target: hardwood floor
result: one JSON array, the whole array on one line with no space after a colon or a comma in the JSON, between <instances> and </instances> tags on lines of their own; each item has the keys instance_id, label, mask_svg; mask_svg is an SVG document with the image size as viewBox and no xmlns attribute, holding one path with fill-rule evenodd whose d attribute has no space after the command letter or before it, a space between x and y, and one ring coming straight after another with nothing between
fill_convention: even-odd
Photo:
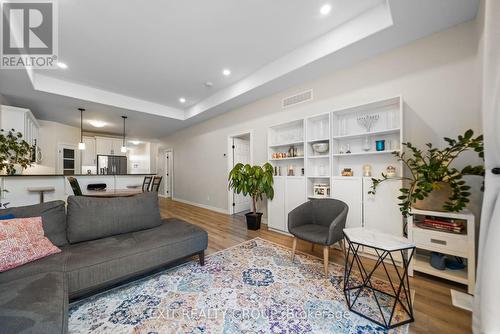
<instances>
[{"instance_id":1,"label":"hardwood floor","mask_svg":"<svg viewBox=\"0 0 500 334\"><path fill-rule=\"evenodd\" d=\"M415 322L410 325L410 333L471 333L471 313L467 311L452 306L451 301L450 288L466 292L465 286L456 284L425 275L416 273L414 278L410 278L411 289L415 291L414 308ZM176 217L197 225L203 228L208 232L209 240L207 255L227 248L256 237L262 238L292 248L292 238L282 234L268 230L264 224L260 231L251 231L247 230L244 216L232 216L185 204L167 199L160 199L160 205L162 217ZM299 241L297 245L297 250L302 252L311 254L321 258L323 251L322 247L314 247L313 251L310 243ZM343 255L339 250L332 248L330 252L330 261L336 263L343 264ZM371 261L367 259L367 264Z\"/></svg>"}]
</instances>

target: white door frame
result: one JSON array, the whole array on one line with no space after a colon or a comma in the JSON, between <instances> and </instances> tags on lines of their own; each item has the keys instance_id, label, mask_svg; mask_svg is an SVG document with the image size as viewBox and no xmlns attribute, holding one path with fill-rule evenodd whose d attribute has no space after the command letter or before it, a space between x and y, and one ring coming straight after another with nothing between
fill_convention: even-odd
<instances>
[{"instance_id":1,"label":"white door frame","mask_svg":"<svg viewBox=\"0 0 500 334\"><path fill-rule=\"evenodd\" d=\"M169 196L172 200L174 197L174 186L173 182L174 178L173 161L173 150L174 149L170 148L164 151L162 155L164 160L164 164L165 168L163 176L168 178L164 184L164 193L163 195L168 198ZM167 154L169 154L169 158L167 161ZM168 176L166 176L166 174L168 169ZM169 185L166 188L165 185Z\"/></svg>"},{"instance_id":2,"label":"white door frame","mask_svg":"<svg viewBox=\"0 0 500 334\"><path fill-rule=\"evenodd\" d=\"M234 160L233 151L233 137L240 137L244 135L249 135L250 147L250 165L253 165L253 142L254 132L251 128L251 130L242 131L240 132L228 135L227 140L227 176L233 167L233 158ZM228 211L229 215L233 215L234 213L233 200L234 192L228 186Z\"/></svg>"},{"instance_id":3,"label":"white door frame","mask_svg":"<svg viewBox=\"0 0 500 334\"><path fill-rule=\"evenodd\" d=\"M58 174L63 174L64 172L62 163L62 149L66 148L69 149L74 149L75 151L75 174L81 174L81 153L77 145L69 143L59 143L57 144L56 153L56 170Z\"/></svg>"}]
</instances>

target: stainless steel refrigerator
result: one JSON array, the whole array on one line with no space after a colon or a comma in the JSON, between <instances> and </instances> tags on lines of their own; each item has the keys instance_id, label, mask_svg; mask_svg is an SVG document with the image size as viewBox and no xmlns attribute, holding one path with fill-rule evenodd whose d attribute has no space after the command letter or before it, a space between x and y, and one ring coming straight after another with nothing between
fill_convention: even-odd
<instances>
[{"instance_id":1,"label":"stainless steel refrigerator","mask_svg":"<svg viewBox=\"0 0 500 334\"><path fill-rule=\"evenodd\" d=\"M127 157L123 156L101 155L97 155L97 173L100 174L110 175L121 174L127 174Z\"/></svg>"}]
</instances>

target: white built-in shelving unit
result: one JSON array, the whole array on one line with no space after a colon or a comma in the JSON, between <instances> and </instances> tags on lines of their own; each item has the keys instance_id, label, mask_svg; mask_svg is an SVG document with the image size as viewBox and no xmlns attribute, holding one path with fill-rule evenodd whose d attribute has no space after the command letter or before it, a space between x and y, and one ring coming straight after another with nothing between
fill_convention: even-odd
<instances>
[{"instance_id":1,"label":"white built-in shelving unit","mask_svg":"<svg viewBox=\"0 0 500 334\"><path fill-rule=\"evenodd\" d=\"M402 181L394 179L380 185L376 195L368 195L372 177L363 177L363 166L367 164L372 167L372 176L380 177L389 165L396 167L397 176L402 174L402 166L391 153L400 150L403 139L403 104L401 96L336 110L327 110L321 114L272 126L268 130L268 159L271 164L281 170L281 175L275 176L275 199L268 202L268 224L271 229L287 233L287 215L293 208L315 197L314 184L328 185L330 189L330 197L345 201L350 207L347 227L365 226L379 231L401 236L403 232L403 220L397 204L397 198ZM358 121L358 116L378 115L369 132ZM292 145L298 151L297 157L273 158L273 153L287 152ZM314 143L327 143L329 147L327 152L320 154L313 150ZM376 151L376 140L385 140L385 151ZM341 176L343 168L352 168L354 176ZM293 177L287 176L287 172L290 167L295 172Z\"/></svg>"},{"instance_id":2,"label":"white built-in shelving unit","mask_svg":"<svg viewBox=\"0 0 500 334\"><path fill-rule=\"evenodd\" d=\"M416 246L416 252L410 265L409 270L409 275L412 276L414 271L422 272L431 275L460 283L468 286L468 293L473 295L475 287L475 272L476 268L475 263L476 259L475 248L475 232L476 228L474 215L468 211L457 213L412 209L413 216L410 216L408 220L408 237ZM431 217L460 220L466 221L464 233L458 234L421 228L415 223L430 216ZM438 252L452 257L456 256L465 259L466 265L465 269L453 270L448 269L440 270L432 267L430 263L430 252Z\"/></svg>"}]
</instances>

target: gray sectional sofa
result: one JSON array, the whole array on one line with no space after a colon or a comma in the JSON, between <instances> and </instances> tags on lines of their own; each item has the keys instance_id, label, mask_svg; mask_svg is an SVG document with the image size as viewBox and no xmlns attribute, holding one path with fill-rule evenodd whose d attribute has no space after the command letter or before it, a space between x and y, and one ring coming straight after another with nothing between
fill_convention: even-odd
<instances>
[{"instance_id":1,"label":"gray sectional sofa","mask_svg":"<svg viewBox=\"0 0 500 334\"><path fill-rule=\"evenodd\" d=\"M67 333L68 307L69 300L85 296L166 266L171 263L197 255L202 266L208 240L206 231L196 226L177 219L160 219L157 193L145 193L137 196L125 198L110 198L68 197L67 214L64 201L56 201L36 205L0 210L0 216L11 213L17 217L42 216L45 235L63 251L5 272L0 273L0 334L19 333Z\"/></svg>"}]
</instances>

